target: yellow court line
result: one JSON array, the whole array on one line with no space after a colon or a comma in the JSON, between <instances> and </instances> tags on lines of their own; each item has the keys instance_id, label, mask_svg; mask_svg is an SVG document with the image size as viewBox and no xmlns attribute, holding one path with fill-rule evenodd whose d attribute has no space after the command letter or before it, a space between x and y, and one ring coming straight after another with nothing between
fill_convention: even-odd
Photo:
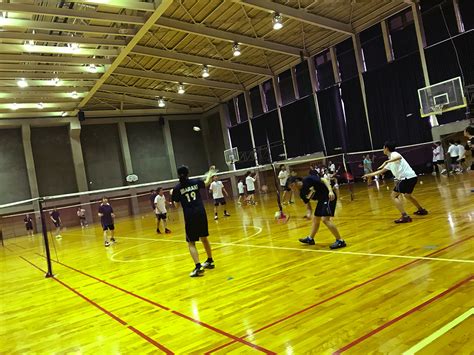
<instances>
[{"instance_id":1,"label":"yellow court line","mask_svg":"<svg viewBox=\"0 0 474 355\"><path fill-rule=\"evenodd\" d=\"M474 314L474 308L471 308L463 314L453 320L429 336L418 343L408 350L403 353L403 355L411 355L415 354L422 349L433 342L435 340L440 337L453 328Z\"/></svg>"},{"instance_id":2,"label":"yellow court line","mask_svg":"<svg viewBox=\"0 0 474 355\"><path fill-rule=\"evenodd\" d=\"M371 253L357 252L341 251L327 250L307 249L287 247L270 246L262 245L241 244L231 243L212 242L212 245L231 246L258 248L267 249L284 250L304 252L329 253L330 254L341 254L361 256L366 256L381 257L390 258L413 259L421 260L440 261L447 262L470 263L474 263L474 260L460 259L436 258L431 257L415 256L404 255L388 254ZM186 241L182 240L155 239L151 238L146 240L154 239L152 240L160 241L176 243L186 243ZM122 239L141 239L143 238L122 237Z\"/></svg>"}]
</instances>

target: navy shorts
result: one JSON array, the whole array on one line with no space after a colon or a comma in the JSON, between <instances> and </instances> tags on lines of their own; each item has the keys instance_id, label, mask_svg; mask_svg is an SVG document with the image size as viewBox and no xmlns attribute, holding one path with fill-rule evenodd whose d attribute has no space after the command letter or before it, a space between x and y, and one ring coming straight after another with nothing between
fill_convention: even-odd
<instances>
[{"instance_id":1,"label":"navy shorts","mask_svg":"<svg viewBox=\"0 0 474 355\"><path fill-rule=\"evenodd\" d=\"M413 177L413 178L401 180L397 182L393 191L400 193L407 194L411 194L413 191L417 183L417 177Z\"/></svg>"},{"instance_id":2,"label":"navy shorts","mask_svg":"<svg viewBox=\"0 0 474 355\"><path fill-rule=\"evenodd\" d=\"M288 185L288 184L284 185L280 185L281 190L284 191L291 191L291 190Z\"/></svg>"},{"instance_id":3,"label":"navy shorts","mask_svg":"<svg viewBox=\"0 0 474 355\"><path fill-rule=\"evenodd\" d=\"M109 230L111 231L115 229L114 226L114 224L103 224L102 227L104 231Z\"/></svg>"},{"instance_id":4,"label":"navy shorts","mask_svg":"<svg viewBox=\"0 0 474 355\"><path fill-rule=\"evenodd\" d=\"M53 223L56 228L60 228L61 227L61 223L58 221L53 221Z\"/></svg>"},{"instance_id":5,"label":"navy shorts","mask_svg":"<svg viewBox=\"0 0 474 355\"><path fill-rule=\"evenodd\" d=\"M159 220L166 220L167 218L167 213L158 213L160 214L156 214L156 218Z\"/></svg>"},{"instance_id":6,"label":"navy shorts","mask_svg":"<svg viewBox=\"0 0 474 355\"><path fill-rule=\"evenodd\" d=\"M204 213L200 213L185 215L185 220L186 242L194 242L199 241L200 238L209 236L208 227L208 222L207 217L205 211Z\"/></svg>"},{"instance_id":7,"label":"navy shorts","mask_svg":"<svg viewBox=\"0 0 474 355\"><path fill-rule=\"evenodd\" d=\"M248 189L247 194L250 195L254 195L255 194L255 190L254 190L249 191Z\"/></svg>"},{"instance_id":8,"label":"navy shorts","mask_svg":"<svg viewBox=\"0 0 474 355\"><path fill-rule=\"evenodd\" d=\"M458 156L454 157L451 157L451 163L454 164L458 162Z\"/></svg>"},{"instance_id":9,"label":"navy shorts","mask_svg":"<svg viewBox=\"0 0 474 355\"><path fill-rule=\"evenodd\" d=\"M329 199L325 200L318 200L318 201L314 214L314 216L321 217L333 217L335 212L337 202L337 198L336 195L334 199L335 200L331 201Z\"/></svg>"},{"instance_id":10,"label":"navy shorts","mask_svg":"<svg viewBox=\"0 0 474 355\"><path fill-rule=\"evenodd\" d=\"M24 226L26 226L26 230L29 231L29 230L33 230L33 225L30 223L28 223Z\"/></svg>"},{"instance_id":11,"label":"navy shorts","mask_svg":"<svg viewBox=\"0 0 474 355\"><path fill-rule=\"evenodd\" d=\"M216 198L218 199L214 199L214 206L223 205L227 204L226 203L225 198Z\"/></svg>"},{"instance_id":12,"label":"navy shorts","mask_svg":"<svg viewBox=\"0 0 474 355\"><path fill-rule=\"evenodd\" d=\"M242 193L239 193L239 196L244 196L246 194Z\"/></svg>"}]
</instances>

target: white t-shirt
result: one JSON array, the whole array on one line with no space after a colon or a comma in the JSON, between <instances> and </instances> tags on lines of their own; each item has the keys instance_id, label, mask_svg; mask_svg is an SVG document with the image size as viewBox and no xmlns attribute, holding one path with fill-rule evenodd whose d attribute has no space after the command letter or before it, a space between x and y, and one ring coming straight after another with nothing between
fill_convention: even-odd
<instances>
[{"instance_id":1,"label":"white t-shirt","mask_svg":"<svg viewBox=\"0 0 474 355\"><path fill-rule=\"evenodd\" d=\"M278 178L280 181L280 186L286 186L286 183L289 175L287 170L281 170L279 173Z\"/></svg>"},{"instance_id":2,"label":"white t-shirt","mask_svg":"<svg viewBox=\"0 0 474 355\"><path fill-rule=\"evenodd\" d=\"M213 195L213 199L215 199L224 198L223 191L224 186L222 182L220 181L213 181L210 186L210 190L211 190Z\"/></svg>"},{"instance_id":3,"label":"white t-shirt","mask_svg":"<svg viewBox=\"0 0 474 355\"><path fill-rule=\"evenodd\" d=\"M453 144L451 145L450 145L448 149L448 153L450 156L451 157L458 157L459 155L459 153L458 146L456 146Z\"/></svg>"},{"instance_id":4,"label":"white t-shirt","mask_svg":"<svg viewBox=\"0 0 474 355\"><path fill-rule=\"evenodd\" d=\"M465 149L463 145L459 144L460 145L457 145L459 157L461 159L465 158Z\"/></svg>"},{"instance_id":5,"label":"white t-shirt","mask_svg":"<svg viewBox=\"0 0 474 355\"><path fill-rule=\"evenodd\" d=\"M250 175L246 177L246 181L247 191L255 191L255 187L254 183L256 180L252 177Z\"/></svg>"},{"instance_id":6,"label":"white t-shirt","mask_svg":"<svg viewBox=\"0 0 474 355\"><path fill-rule=\"evenodd\" d=\"M244 183L241 181L239 181L237 187L238 185L238 190L239 194L244 194Z\"/></svg>"},{"instance_id":7,"label":"white t-shirt","mask_svg":"<svg viewBox=\"0 0 474 355\"><path fill-rule=\"evenodd\" d=\"M438 162L436 161L444 160L444 152L442 146L438 146L433 149L433 162Z\"/></svg>"},{"instance_id":8,"label":"white t-shirt","mask_svg":"<svg viewBox=\"0 0 474 355\"><path fill-rule=\"evenodd\" d=\"M393 162L387 164L385 168L390 170L394 176L397 180L401 180L413 178L417 176L406 160L397 152L391 152L388 158L391 159L398 158L402 158L400 160Z\"/></svg>"},{"instance_id":9,"label":"white t-shirt","mask_svg":"<svg viewBox=\"0 0 474 355\"><path fill-rule=\"evenodd\" d=\"M158 214L162 214L167 213L166 206L166 200L165 196L162 196L158 194L155 198L154 203L156 207L155 208L155 213Z\"/></svg>"},{"instance_id":10,"label":"white t-shirt","mask_svg":"<svg viewBox=\"0 0 474 355\"><path fill-rule=\"evenodd\" d=\"M336 170L335 164L333 163L328 167L330 168L328 168L331 173L334 173Z\"/></svg>"},{"instance_id":11,"label":"white t-shirt","mask_svg":"<svg viewBox=\"0 0 474 355\"><path fill-rule=\"evenodd\" d=\"M86 213L85 209L81 209L79 210L78 208L77 212L77 216L80 217L85 217L85 211Z\"/></svg>"}]
</instances>

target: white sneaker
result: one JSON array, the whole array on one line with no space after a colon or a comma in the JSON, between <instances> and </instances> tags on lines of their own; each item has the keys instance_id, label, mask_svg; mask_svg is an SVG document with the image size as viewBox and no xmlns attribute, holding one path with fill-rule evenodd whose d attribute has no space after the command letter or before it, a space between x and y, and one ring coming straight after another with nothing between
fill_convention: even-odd
<instances>
[{"instance_id":1,"label":"white sneaker","mask_svg":"<svg viewBox=\"0 0 474 355\"><path fill-rule=\"evenodd\" d=\"M216 214L214 217L214 220L217 220L218 218L218 216Z\"/></svg>"},{"instance_id":2,"label":"white sneaker","mask_svg":"<svg viewBox=\"0 0 474 355\"><path fill-rule=\"evenodd\" d=\"M60 235L56 235L56 239L59 239L57 240L62 239L62 236Z\"/></svg>"}]
</instances>

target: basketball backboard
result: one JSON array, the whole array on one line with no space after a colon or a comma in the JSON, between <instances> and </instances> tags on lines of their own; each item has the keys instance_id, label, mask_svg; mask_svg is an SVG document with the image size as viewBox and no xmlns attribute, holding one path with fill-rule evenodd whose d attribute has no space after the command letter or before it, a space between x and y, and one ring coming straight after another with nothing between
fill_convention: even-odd
<instances>
[{"instance_id":1,"label":"basketball backboard","mask_svg":"<svg viewBox=\"0 0 474 355\"><path fill-rule=\"evenodd\" d=\"M445 112L454 110L468 106L464 94L461 79L462 78L458 77L422 88L418 90L421 116L426 117L432 115L438 115Z\"/></svg>"}]
</instances>

